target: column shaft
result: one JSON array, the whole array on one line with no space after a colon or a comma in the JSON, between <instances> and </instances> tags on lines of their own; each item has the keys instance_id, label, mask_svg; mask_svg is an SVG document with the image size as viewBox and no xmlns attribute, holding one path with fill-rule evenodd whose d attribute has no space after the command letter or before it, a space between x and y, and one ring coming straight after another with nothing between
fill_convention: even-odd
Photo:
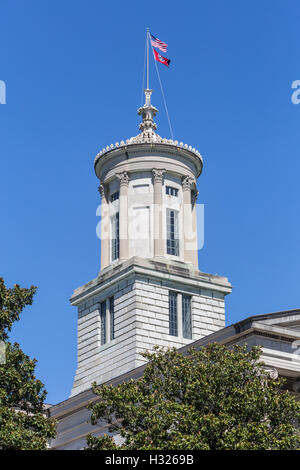
<instances>
[{"instance_id":1,"label":"column shaft","mask_svg":"<svg viewBox=\"0 0 300 470\"><path fill-rule=\"evenodd\" d=\"M183 234L184 256L184 261L191 264L195 265L195 246L193 230L192 212L191 197L191 187L193 183L193 179L187 176L182 178L183 198Z\"/></svg>"},{"instance_id":2,"label":"column shaft","mask_svg":"<svg viewBox=\"0 0 300 470\"><path fill-rule=\"evenodd\" d=\"M194 243L193 252L193 263L198 270L198 249L197 228L197 200L198 192L197 190L192 192L191 198L192 208L192 227L194 236L193 245Z\"/></svg>"},{"instance_id":3,"label":"column shaft","mask_svg":"<svg viewBox=\"0 0 300 470\"><path fill-rule=\"evenodd\" d=\"M110 261L109 252L109 239L110 241L109 234L110 230L109 209L108 199L107 188L103 183L99 187L99 191L101 195L101 270L108 266Z\"/></svg>"},{"instance_id":4,"label":"column shaft","mask_svg":"<svg viewBox=\"0 0 300 470\"><path fill-rule=\"evenodd\" d=\"M153 169L152 172L153 176L154 194L154 257L159 257L164 256L165 250L163 232L163 178L164 170Z\"/></svg>"},{"instance_id":5,"label":"column shaft","mask_svg":"<svg viewBox=\"0 0 300 470\"><path fill-rule=\"evenodd\" d=\"M129 252L128 229L128 191L129 177L127 172L124 172L117 175L120 180L119 206L119 225L120 247L120 257L119 255L120 260L124 260L129 258Z\"/></svg>"}]
</instances>

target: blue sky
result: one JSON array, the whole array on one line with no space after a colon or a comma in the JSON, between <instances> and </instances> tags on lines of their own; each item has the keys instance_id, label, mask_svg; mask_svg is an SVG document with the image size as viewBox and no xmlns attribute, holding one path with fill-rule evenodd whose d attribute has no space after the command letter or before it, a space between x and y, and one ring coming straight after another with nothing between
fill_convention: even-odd
<instances>
[{"instance_id":1,"label":"blue sky","mask_svg":"<svg viewBox=\"0 0 300 470\"><path fill-rule=\"evenodd\" d=\"M11 340L19 342L26 353L38 359L37 374L46 385L49 403L58 403L69 396L76 365L76 309L70 306L69 299L74 289L97 276L100 265L100 242L96 236L96 208L99 203L98 182L93 169L93 158L103 146L138 134L139 119L135 110L140 106L144 57L145 31L148 25L152 33L169 44L168 57L172 60L170 69L158 64L164 88L175 138L199 149L204 158L204 170L198 182L199 202L205 204L205 246L199 253L199 267L203 271L227 276L234 288L226 303L227 325L251 315L300 307L299 282L299 144L300 106L291 103L292 81L300 79L299 34L299 1L254 0L223 0L144 2L137 1L55 0L1 0L0 57L0 77L7 85L7 103L0 106L1 205L0 274L10 287L16 282L23 286L37 285L38 289L33 306L26 308L19 323L14 326ZM160 110L157 120L159 134L168 138L170 134L158 82L151 62L150 84L153 89L153 102Z\"/></svg>"}]
</instances>

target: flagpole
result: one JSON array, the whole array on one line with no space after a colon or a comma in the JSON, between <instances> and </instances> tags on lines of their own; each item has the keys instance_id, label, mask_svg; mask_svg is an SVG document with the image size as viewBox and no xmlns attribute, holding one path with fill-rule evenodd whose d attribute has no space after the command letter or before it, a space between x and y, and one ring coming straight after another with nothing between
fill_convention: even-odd
<instances>
[{"instance_id":1,"label":"flagpole","mask_svg":"<svg viewBox=\"0 0 300 470\"><path fill-rule=\"evenodd\" d=\"M153 58L157 74L160 86L163 99L166 112L170 130L172 140L174 140L174 137L170 119L169 115L166 101L164 93L162 84L159 73L154 53L154 49L151 42L151 47L153 55Z\"/></svg>"},{"instance_id":2,"label":"flagpole","mask_svg":"<svg viewBox=\"0 0 300 470\"><path fill-rule=\"evenodd\" d=\"M149 89L149 28L147 28L146 38L147 46L147 89Z\"/></svg>"}]
</instances>

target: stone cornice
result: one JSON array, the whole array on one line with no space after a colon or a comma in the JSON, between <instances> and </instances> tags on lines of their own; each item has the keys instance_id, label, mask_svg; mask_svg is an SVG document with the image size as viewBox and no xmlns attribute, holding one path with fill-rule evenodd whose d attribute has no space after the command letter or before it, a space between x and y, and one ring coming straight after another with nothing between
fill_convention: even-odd
<instances>
[{"instance_id":1,"label":"stone cornice","mask_svg":"<svg viewBox=\"0 0 300 470\"><path fill-rule=\"evenodd\" d=\"M199 160L201 164L201 169L203 164L203 160L201 155L199 151L192 147L187 145L182 142L174 141L170 139L165 139L159 138L158 140L149 142L145 141L131 141L131 139L127 139L126 142L122 141L111 145L104 148L97 154L94 160L94 166L95 168L100 158L102 159L105 156L110 153L121 152L137 149L145 148L152 151L158 150L162 150L166 151L171 150L183 151L194 156Z\"/></svg>"},{"instance_id":2,"label":"stone cornice","mask_svg":"<svg viewBox=\"0 0 300 470\"><path fill-rule=\"evenodd\" d=\"M223 292L225 296L230 293L232 289L231 285L225 277L204 273L198 270L193 269L186 263L171 261L168 262L142 259L142 258L135 257L128 260L106 268L102 271L97 278L85 285L75 290L70 300L72 305L77 305L87 300L95 294L120 281L132 275L138 275L148 276L163 280L169 281L196 288L203 288Z\"/></svg>"}]
</instances>

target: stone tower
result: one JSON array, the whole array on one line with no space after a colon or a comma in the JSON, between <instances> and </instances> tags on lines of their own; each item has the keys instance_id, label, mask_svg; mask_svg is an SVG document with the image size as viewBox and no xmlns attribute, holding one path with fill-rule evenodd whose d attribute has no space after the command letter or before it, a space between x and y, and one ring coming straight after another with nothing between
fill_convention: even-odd
<instances>
[{"instance_id":1,"label":"stone tower","mask_svg":"<svg viewBox=\"0 0 300 470\"><path fill-rule=\"evenodd\" d=\"M75 290L71 300L71 304L78 307L78 358L77 369L71 397L91 387L91 382L103 383L141 365L144 361L139 352L150 349L155 345L181 347L218 330L225 326L224 296L231 292L231 286L226 278L198 271L197 220L196 206L197 192L196 182L201 173L203 164L200 153L192 147L161 137L157 134L154 120L157 110L151 103L151 90L145 89L145 104L137 112L141 116L140 135L105 148L95 158L95 172L100 181L101 207L101 270L96 279Z\"/></svg>"}]
</instances>

